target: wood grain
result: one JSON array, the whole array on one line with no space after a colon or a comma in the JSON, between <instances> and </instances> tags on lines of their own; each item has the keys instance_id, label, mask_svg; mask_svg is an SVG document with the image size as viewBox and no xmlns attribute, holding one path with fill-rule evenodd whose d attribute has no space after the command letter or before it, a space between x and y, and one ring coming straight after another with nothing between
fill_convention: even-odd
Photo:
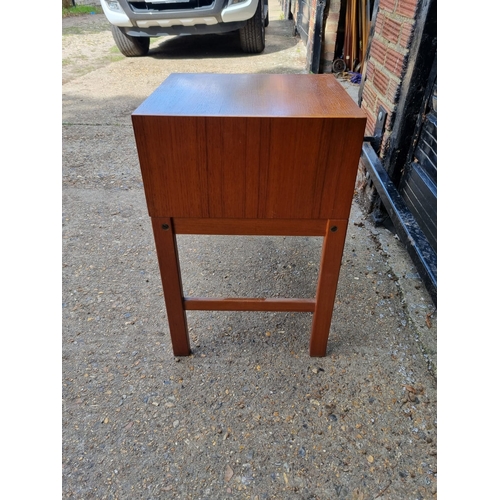
<instances>
[{"instance_id":1,"label":"wood grain","mask_svg":"<svg viewBox=\"0 0 500 500\"><path fill-rule=\"evenodd\" d=\"M327 344L328 340L341 264L346 232L347 232L347 221L329 221L327 225L325 237L323 243L316 297L316 307L313 316L313 320L310 341L310 356L315 357L322 357L326 355ZM331 228L335 228L334 232Z\"/></svg>"},{"instance_id":2,"label":"wood grain","mask_svg":"<svg viewBox=\"0 0 500 500\"><path fill-rule=\"evenodd\" d=\"M315 299L272 298L274 299L264 298L213 298L191 297L183 297L184 307L187 310L245 311L304 312L309 312L314 313L316 304Z\"/></svg>"},{"instance_id":3,"label":"wood grain","mask_svg":"<svg viewBox=\"0 0 500 500\"><path fill-rule=\"evenodd\" d=\"M327 220L317 219L238 219L172 218L176 234L224 235L288 236L324 236Z\"/></svg>"},{"instance_id":4,"label":"wood grain","mask_svg":"<svg viewBox=\"0 0 500 500\"><path fill-rule=\"evenodd\" d=\"M173 230L171 221L152 219L152 224L156 247L165 302L173 351L175 356L188 356L191 352L187 324L187 320L182 301L183 292L178 252L175 234Z\"/></svg>"},{"instance_id":5,"label":"wood grain","mask_svg":"<svg viewBox=\"0 0 500 500\"><path fill-rule=\"evenodd\" d=\"M313 313L310 347L310 356L325 356L343 249L366 121L366 116L331 75L261 75L173 74L133 113L132 120L148 209L152 221L174 354L181 357L191 352L185 310L268 311L293 311ZM315 299L273 298L211 298L183 296L176 234L324 236L317 291Z\"/></svg>"},{"instance_id":6,"label":"wood grain","mask_svg":"<svg viewBox=\"0 0 500 500\"><path fill-rule=\"evenodd\" d=\"M333 77L328 75L193 75L172 75L132 116L149 213L153 217L261 218L278 219L347 218L349 214L366 117Z\"/></svg>"},{"instance_id":7,"label":"wood grain","mask_svg":"<svg viewBox=\"0 0 500 500\"><path fill-rule=\"evenodd\" d=\"M333 75L275 74L218 74L196 73L183 74L179 73L170 75L135 111L134 115L154 116L231 117L274 117L365 118L365 113L355 104Z\"/></svg>"}]
</instances>

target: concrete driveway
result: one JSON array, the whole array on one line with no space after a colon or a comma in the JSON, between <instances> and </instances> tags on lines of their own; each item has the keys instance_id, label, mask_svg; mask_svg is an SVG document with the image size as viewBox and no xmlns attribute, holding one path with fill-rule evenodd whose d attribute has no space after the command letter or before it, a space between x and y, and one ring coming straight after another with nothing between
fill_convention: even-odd
<instances>
[{"instance_id":1,"label":"concrete driveway","mask_svg":"<svg viewBox=\"0 0 500 500\"><path fill-rule=\"evenodd\" d=\"M235 36L175 37L156 41L148 57L101 61L96 70L73 73L63 86L63 322L62 350L63 419L62 423L63 499L154 499L431 499L436 493L436 432L435 309L403 247L389 230L374 226L354 200L326 358L308 357L310 314L194 312L187 314L194 354L185 358L173 358L152 233L148 217L130 117L139 104L172 72L271 73L305 73L305 50L290 21L281 19L278 1L273 0L265 53L251 56L241 53ZM202 295L313 297L318 269L321 238L266 238L182 236L179 241L185 291ZM110 33L95 32L101 43L109 43Z\"/></svg>"}]
</instances>

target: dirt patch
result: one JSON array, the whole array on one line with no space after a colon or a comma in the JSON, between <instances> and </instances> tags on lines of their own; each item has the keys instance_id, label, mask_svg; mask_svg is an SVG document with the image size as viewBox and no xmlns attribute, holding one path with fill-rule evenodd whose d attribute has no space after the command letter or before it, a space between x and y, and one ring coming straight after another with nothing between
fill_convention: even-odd
<instances>
[{"instance_id":1,"label":"dirt patch","mask_svg":"<svg viewBox=\"0 0 500 500\"><path fill-rule=\"evenodd\" d=\"M150 77L159 70L163 73L171 68L177 71L196 72L202 67L208 72L274 72L287 73L306 72L304 68L304 48L294 31L292 21L279 20L281 15L274 6L270 13L271 24L266 31L266 49L262 55L245 54L241 51L238 32L221 35L166 36L151 39L148 57L142 58L126 58L119 51L114 42L109 23L104 14L87 15L62 18L62 84L67 83L112 63L129 59L121 70L135 66L147 66L147 69L141 69L142 73Z\"/></svg>"},{"instance_id":2,"label":"dirt patch","mask_svg":"<svg viewBox=\"0 0 500 500\"><path fill-rule=\"evenodd\" d=\"M94 14L96 15L73 16L62 18L62 83L64 84L76 78L123 58L116 47L111 33L110 26L104 14Z\"/></svg>"}]
</instances>

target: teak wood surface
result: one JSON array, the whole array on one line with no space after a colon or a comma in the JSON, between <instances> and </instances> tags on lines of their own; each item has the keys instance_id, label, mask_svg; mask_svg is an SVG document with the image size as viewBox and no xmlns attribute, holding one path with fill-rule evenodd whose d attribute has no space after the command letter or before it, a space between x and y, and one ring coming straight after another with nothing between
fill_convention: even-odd
<instances>
[{"instance_id":1,"label":"teak wood surface","mask_svg":"<svg viewBox=\"0 0 500 500\"><path fill-rule=\"evenodd\" d=\"M325 356L348 219L366 121L366 117L332 75L172 74L132 115L133 124L149 214L152 220L174 354L179 356L190 354L185 310L296 311L313 313L310 352L312 356ZM183 296L175 234L218 234L324 236L317 291L315 299L272 299L258 298L236 299L209 299Z\"/></svg>"}]
</instances>

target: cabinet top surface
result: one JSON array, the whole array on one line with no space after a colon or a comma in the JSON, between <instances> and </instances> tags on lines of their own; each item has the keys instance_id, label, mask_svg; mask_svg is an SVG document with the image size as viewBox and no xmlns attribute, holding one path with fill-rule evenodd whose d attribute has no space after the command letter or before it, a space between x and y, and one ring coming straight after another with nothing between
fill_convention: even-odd
<instances>
[{"instance_id":1,"label":"cabinet top surface","mask_svg":"<svg viewBox=\"0 0 500 500\"><path fill-rule=\"evenodd\" d=\"M136 116L185 116L208 117L255 117L330 118L366 118L365 114L357 105L332 75L300 74L191 74L175 73L170 75L132 114Z\"/></svg>"}]
</instances>

